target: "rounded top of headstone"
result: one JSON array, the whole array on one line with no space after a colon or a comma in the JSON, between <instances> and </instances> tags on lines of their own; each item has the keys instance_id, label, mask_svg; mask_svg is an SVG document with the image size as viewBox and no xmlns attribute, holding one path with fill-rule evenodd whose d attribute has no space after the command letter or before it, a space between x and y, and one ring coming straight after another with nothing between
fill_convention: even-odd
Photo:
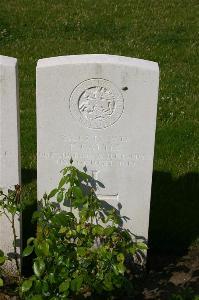
<instances>
[{"instance_id":1,"label":"rounded top of headstone","mask_svg":"<svg viewBox=\"0 0 199 300\"><path fill-rule=\"evenodd\" d=\"M103 54L85 54L81 55L74 55L62 56L40 59L37 64L37 67L49 67L67 64L80 64L84 63L88 64L91 63L112 64L125 65L147 69L149 69L153 71L157 71L159 70L158 65L156 62L140 59L122 56Z\"/></svg>"},{"instance_id":2,"label":"rounded top of headstone","mask_svg":"<svg viewBox=\"0 0 199 300\"><path fill-rule=\"evenodd\" d=\"M14 67L17 63L17 59L15 58L6 56L0 55L0 65L13 66L14 64Z\"/></svg>"}]
</instances>

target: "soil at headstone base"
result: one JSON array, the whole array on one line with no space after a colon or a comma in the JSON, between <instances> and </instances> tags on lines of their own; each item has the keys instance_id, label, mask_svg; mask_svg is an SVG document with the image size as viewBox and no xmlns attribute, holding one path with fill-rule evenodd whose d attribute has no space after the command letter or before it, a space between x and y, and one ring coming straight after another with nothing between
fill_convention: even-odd
<instances>
[{"instance_id":1,"label":"soil at headstone base","mask_svg":"<svg viewBox=\"0 0 199 300\"><path fill-rule=\"evenodd\" d=\"M19 298L16 291L18 286L18 278L16 277L10 277L12 276L4 278L4 287L2 288L0 288L0 300L18 300Z\"/></svg>"},{"instance_id":2,"label":"soil at headstone base","mask_svg":"<svg viewBox=\"0 0 199 300\"><path fill-rule=\"evenodd\" d=\"M182 256L170 255L151 255L149 265L148 271L145 275L144 278L140 278L137 283L137 293L136 300L170 300L172 295L179 295L183 298L177 298L184 300L193 300L197 294L199 298L199 246L190 248L186 254Z\"/></svg>"},{"instance_id":3,"label":"soil at headstone base","mask_svg":"<svg viewBox=\"0 0 199 300\"><path fill-rule=\"evenodd\" d=\"M193 247L188 251L186 255L182 256L170 255L150 255L150 262L148 270L145 275L138 278L136 282L136 293L135 300L170 300L172 295L181 295L183 300L193 300L192 295L199 295L199 246ZM0 300L18 300L17 295L10 291L11 287L8 280L6 290L0 290Z\"/></svg>"}]
</instances>

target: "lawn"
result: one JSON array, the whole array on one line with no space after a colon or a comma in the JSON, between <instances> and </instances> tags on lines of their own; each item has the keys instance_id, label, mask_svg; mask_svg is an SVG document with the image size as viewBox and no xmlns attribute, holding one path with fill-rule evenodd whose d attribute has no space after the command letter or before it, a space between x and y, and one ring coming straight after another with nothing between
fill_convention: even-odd
<instances>
[{"instance_id":1,"label":"lawn","mask_svg":"<svg viewBox=\"0 0 199 300\"><path fill-rule=\"evenodd\" d=\"M198 238L199 220L198 216L199 206L197 199L198 179L198 151L197 138L199 134L198 118L199 114L197 102L197 42L197 36L198 22L196 14L198 1L194 0L99 0L55 0L1 0L0 9L0 54L19 58L20 96L21 138L23 197L33 202L36 198L36 125L35 102L35 68L38 59L53 56L90 53L104 53L134 57L158 62L161 70L156 139L153 182L149 240L151 249L162 250L169 250L186 248Z\"/></svg>"}]
</instances>

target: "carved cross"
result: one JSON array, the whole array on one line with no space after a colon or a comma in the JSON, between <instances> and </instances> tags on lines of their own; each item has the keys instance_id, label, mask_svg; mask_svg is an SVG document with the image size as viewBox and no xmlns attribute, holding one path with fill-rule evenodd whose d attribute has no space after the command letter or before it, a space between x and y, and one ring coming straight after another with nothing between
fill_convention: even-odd
<instances>
[{"instance_id":1,"label":"carved cross","mask_svg":"<svg viewBox=\"0 0 199 300\"><path fill-rule=\"evenodd\" d=\"M100 189L100 191L98 186L96 187L97 191L96 189L96 194L99 199L100 200L108 202L109 201L117 201L117 202L119 201L119 197L118 193L105 194L101 193L102 191L102 189ZM90 170L92 178L97 181L98 180L98 176L100 172L99 170Z\"/></svg>"}]
</instances>

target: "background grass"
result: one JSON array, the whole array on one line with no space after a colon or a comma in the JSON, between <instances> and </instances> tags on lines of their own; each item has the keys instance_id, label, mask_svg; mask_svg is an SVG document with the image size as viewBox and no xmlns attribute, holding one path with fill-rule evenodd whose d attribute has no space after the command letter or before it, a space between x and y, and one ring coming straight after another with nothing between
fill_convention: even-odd
<instances>
[{"instance_id":1,"label":"background grass","mask_svg":"<svg viewBox=\"0 0 199 300\"><path fill-rule=\"evenodd\" d=\"M155 154L150 225L150 234L151 248L168 248L173 245L180 247L187 246L197 238L199 225L198 216L199 206L197 198L198 180L198 150L197 137L199 137L197 91L197 65L198 21L197 17L198 1L194 0L67 0L1 0L0 7L0 54L18 58L19 62L22 163L22 176L24 187L24 196L32 202L36 197L36 127L35 104L35 71L36 63L39 58L62 55L90 53L104 53L142 58L159 62L161 72Z\"/></svg>"}]
</instances>

